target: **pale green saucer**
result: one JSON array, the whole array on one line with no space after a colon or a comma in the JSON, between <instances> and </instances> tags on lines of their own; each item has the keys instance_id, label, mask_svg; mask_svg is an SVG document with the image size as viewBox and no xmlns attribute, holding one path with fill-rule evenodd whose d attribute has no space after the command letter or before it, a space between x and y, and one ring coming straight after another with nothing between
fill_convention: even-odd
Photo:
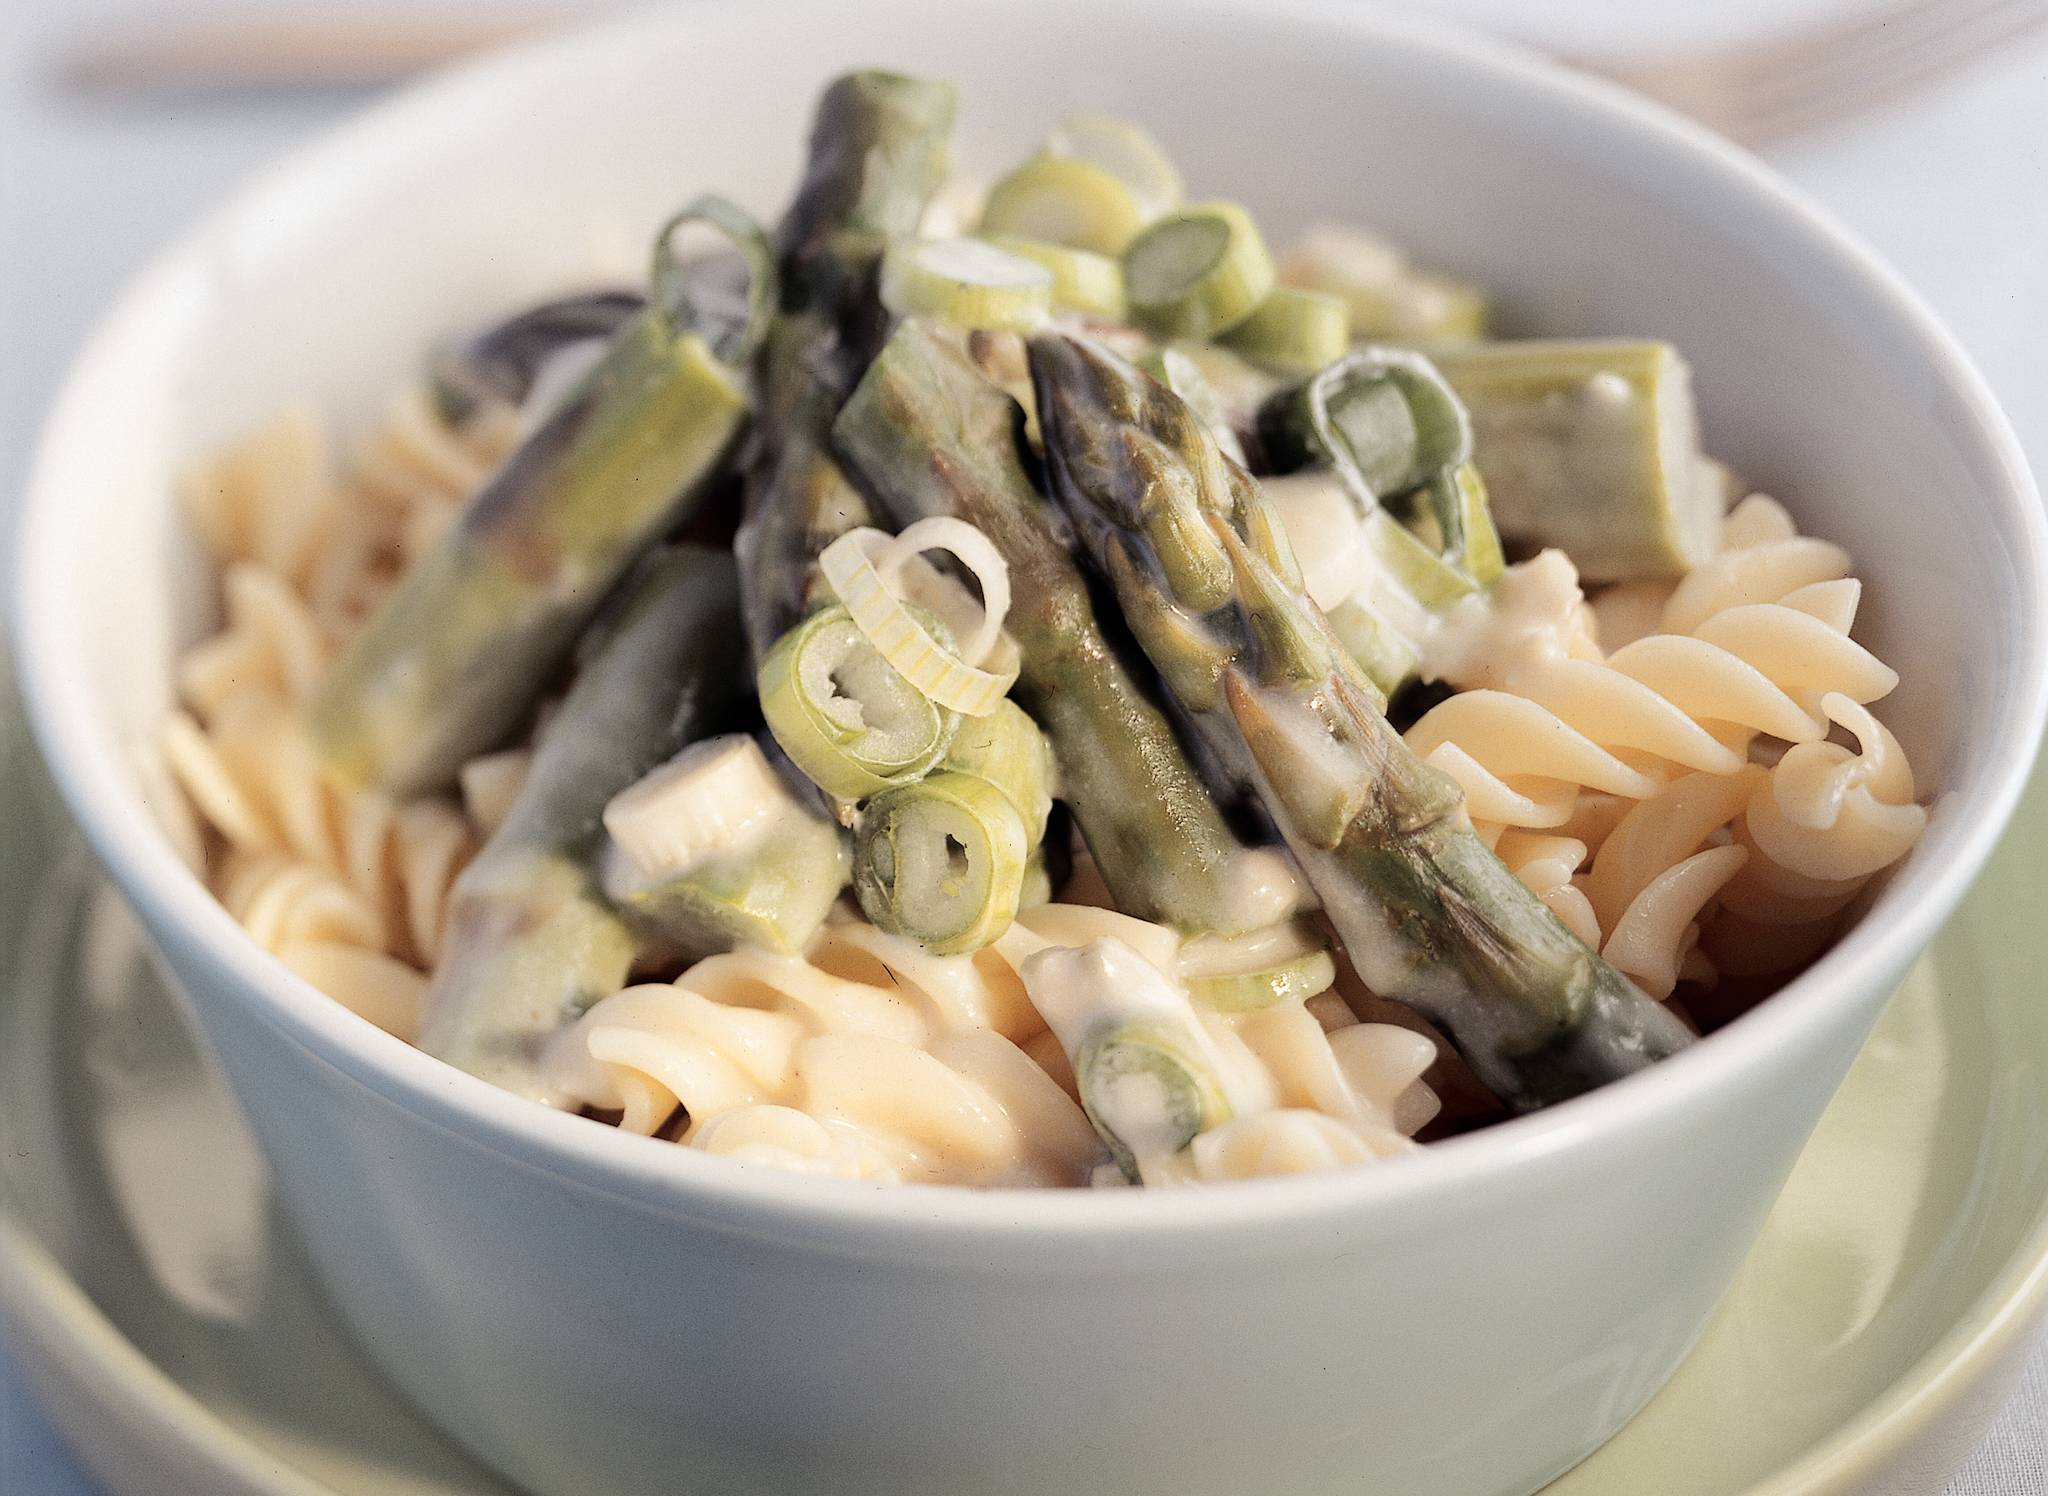
<instances>
[{"instance_id":1,"label":"pale green saucer","mask_svg":"<svg viewBox=\"0 0 2048 1496\"><path fill-rule=\"evenodd\" d=\"M414 1416L344 1339L269 1205L261 1165L226 1096L191 1044L123 909L97 879L29 750L10 696L0 698L0 820L9 848L0 931L0 1325L50 1416L115 1492L470 1494L504 1489ZM1672 1384L1609 1446L1552 1488L1549 1496L1936 1491L1981 1435L2048 1304L2048 1008L2040 999L2048 933L2038 897L2048 865L2048 780L2041 781L1971 900L1916 969L1820 1127L1718 1317Z\"/></svg>"}]
</instances>

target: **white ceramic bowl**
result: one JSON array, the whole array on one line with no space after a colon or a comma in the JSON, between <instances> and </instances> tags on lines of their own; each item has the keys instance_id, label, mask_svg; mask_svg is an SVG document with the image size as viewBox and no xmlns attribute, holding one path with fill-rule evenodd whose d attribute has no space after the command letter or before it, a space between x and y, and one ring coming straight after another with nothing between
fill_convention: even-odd
<instances>
[{"instance_id":1,"label":"white ceramic bowl","mask_svg":"<svg viewBox=\"0 0 2048 1496\"><path fill-rule=\"evenodd\" d=\"M277 1187L346 1319L404 1389L489 1461L542 1492L743 1492L1524 1493L1595 1448L1669 1375L1722 1291L1813 1124L1897 980L1977 870L2015 801L2044 716L2043 526L2023 463L1989 395L1924 309L1871 257L1759 167L1662 114L1512 51L1357 8L1213 0L1198 5L734 3L702 5L488 61L386 104L244 192L132 287L81 359L44 435L13 586L22 677L41 740L77 816L158 942L275 1167ZM526 1105L405 1047L323 999L248 942L157 833L132 765L170 699L169 660L206 625L213 585L171 502L174 467L297 393L363 418L438 333L577 276L600 244L634 244L674 201L714 184L772 214L792 181L813 96L827 74L875 60L960 80L965 161L996 167L1069 107L1111 107L1154 124L1201 188L1246 199L1283 233L1313 214L1374 223L1492 287L1518 326L1667 335L1692 358L1713 448L1858 557L1868 640L1903 673L1889 718L1941 793L1923 844L1852 934L1762 1009L1656 1071L1540 1116L1344 1175L1164 1195L878 1190L748 1170Z\"/></svg>"}]
</instances>

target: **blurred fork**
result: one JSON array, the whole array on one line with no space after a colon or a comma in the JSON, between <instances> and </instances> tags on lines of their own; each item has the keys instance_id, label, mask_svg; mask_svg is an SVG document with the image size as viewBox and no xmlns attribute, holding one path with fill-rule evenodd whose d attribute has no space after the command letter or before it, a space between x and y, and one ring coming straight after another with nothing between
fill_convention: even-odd
<instances>
[{"instance_id":1,"label":"blurred fork","mask_svg":"<svg viewBox=\"0 0 2048 1496\"><path fill-rule=\"evenodd\" d=\"M1756 147L1847 118L1925 88L1998 50L2020 44L2048 26L2048 0L1903 0L1786 35L1726 47L1637 60L1565 58L1575 65L1599 73L1672 106L1745 146Z\"/></svg>"}]
</instances>

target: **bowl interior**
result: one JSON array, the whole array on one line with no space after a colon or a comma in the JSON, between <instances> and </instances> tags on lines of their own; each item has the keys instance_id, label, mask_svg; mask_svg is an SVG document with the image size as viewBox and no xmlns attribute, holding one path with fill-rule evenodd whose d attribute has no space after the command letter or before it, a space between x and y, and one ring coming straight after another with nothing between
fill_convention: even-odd
<instances>
[{"instance_id":1,"label":"bowl interior","mask_svg":"<svg viewBox=\"0 0 2048 1496\"><path fill-rule=\"evenodd\" d=\"M1428 261L1493 287L1512 329L1649 334L1673 339L1693 362L1710 450L1789 505L1804 528L1847 544L1867 585L1858 634L1903 676L1882 711L1941 800L1921 848L1879 901L1895 912L1951 896L1944 863L1979 858L2031 752L2041 709L2040 535L2024 470L1968 370L1881 272L1747 166L1592 88L1564 87L1512 54L1383 17L1294 6L1043 3L1028 8L883 0L853 8L797 0L770 6L708 5L634 23L632 47L601 34L473 69L384 108L259 183L166 259L128 296L86 355L47 432L27 538L19 636L59 768L104 834L169 876L135 768L172 699L171 660L210 623L215 585L173 502L176 469L296 397L330 408L344 434L362 431L435 338L544 291L635 272L646 232L682 199L713 187L771 218L793 182L816 89L831 74L867 61L950 76L961 84L960 160L987 174L1020 156L1053 119L1077 106L1124 112L1155 128L1200 194L1244 200L1280 239L1317 217L1378 227Z\"/></svg>"}]
</instances>

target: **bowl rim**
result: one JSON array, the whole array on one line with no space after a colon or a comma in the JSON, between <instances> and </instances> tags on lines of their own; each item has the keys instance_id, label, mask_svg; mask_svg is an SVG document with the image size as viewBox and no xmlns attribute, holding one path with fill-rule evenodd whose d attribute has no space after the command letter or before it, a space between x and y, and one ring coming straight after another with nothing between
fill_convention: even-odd
<instances>
[{"instance_id":1,"label":"bowl rim","mask_svg":"<svg viewBox=\"0 0 2048 1496\"><path fill-rule=\"evenodd\" d=\"M1170 1192L881 1187L746 1168L535 1105L434 1059L329 1000L253 943L178 857L131 787L116 743L98 730L59 607L71 533L60 499L71 450L94 437L93 393L174 317L175 289L224 231L322 176L373 176L409 143L475 106L488 114L559 71L716 25L751 24L820 6L820 0L702 0L686 8L634 15L512 47L408 87L294 150L216 207L133 278L75 359L44 421L11 548L11 636L30 723L69 810L129 901L200 948L228 991L195 995L195 1001L233 1001L302 1050L417 1118L570 1183L666 1212L696 1207L736 1229L838 1231L844 1240L1097 1237L1170 1234L1239 1245L1291 1224L1460 1193L1684 1109L1779 1048L1810 1045L1874 992L1886 993L1962 897L2016 808L2048 715L2048 521L2014 433L1980 374L1923 302L1872 250L1762 163L1681 116L1606 82L1454 23L1337 0L1268 0L1260 14L1351 33L1536 102L1566 126L1660 158L1746 206L1777 233L1822 256L1843 284L1910 337L1935 383L1955 398L1957 443L1977 450L1984 482L1976 500L2003 512L2021 613L2000 690L2007 702L1979 787L1942 863L1909 865L1878 898L1887 918L1865 918L1774 997L1700 1045L1582 1098L1362 1170ZM1248 0L1196 0L1192 8L1216 16L1244 16Z\"/></svg>"}]
</instances>

